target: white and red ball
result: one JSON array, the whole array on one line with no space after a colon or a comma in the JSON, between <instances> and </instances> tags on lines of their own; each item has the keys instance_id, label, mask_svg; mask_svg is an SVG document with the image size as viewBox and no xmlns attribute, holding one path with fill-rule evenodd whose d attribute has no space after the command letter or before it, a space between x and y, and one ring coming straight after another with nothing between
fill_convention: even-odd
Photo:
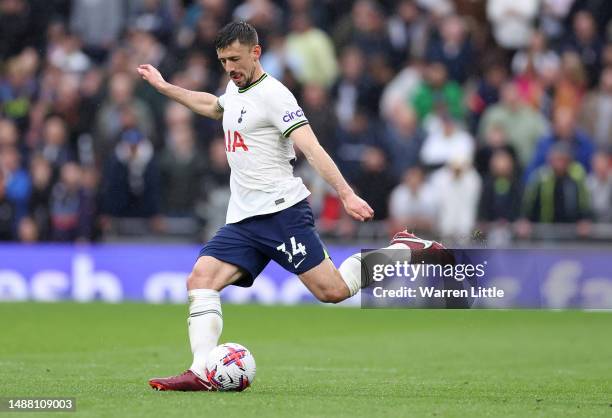
<instances>
[{"instance_id":1,"label":"white and red ball","mask_svg":"<svg viewBox=\"0 0 612 418\"><path fill-rule=\"evenodd\" d=\"M236 343L224 343L214 348L208 356L205 372L207 378L214 388L220 391L242 391L251 385L255 377L256 369L255 359L248 349L241 345Z\"/></svg>"}]
</instances>

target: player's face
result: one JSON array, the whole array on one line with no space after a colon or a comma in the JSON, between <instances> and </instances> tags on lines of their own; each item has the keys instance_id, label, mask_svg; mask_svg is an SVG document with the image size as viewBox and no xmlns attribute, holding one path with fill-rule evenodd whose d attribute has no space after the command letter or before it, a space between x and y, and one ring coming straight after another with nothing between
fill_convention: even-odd
<instances>
[{"instance_id":1,"label":"player's face","mask_svg":"<svg viewBox=\"0 0 612 418\"><path fill-rule=\"evenodd\" d=\"M251 46L242 44L238 41L235 41L226 48L217 51L218 57L225 71L236 85L240 88L245 87L252 83L254 74L256 69L256 64L261 54L261 47L258 45Z\"/></svg>"}]
</instances>

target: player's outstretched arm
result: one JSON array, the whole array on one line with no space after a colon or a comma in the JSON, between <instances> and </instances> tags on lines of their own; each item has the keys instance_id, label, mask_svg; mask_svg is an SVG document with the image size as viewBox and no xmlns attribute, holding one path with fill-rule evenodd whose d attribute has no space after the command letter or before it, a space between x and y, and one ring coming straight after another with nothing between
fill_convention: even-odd
<instances>
[{"instance_id":1,"label":"player's outstretched arm","mask_svg":"<svg viewBox=\"0 0 612 418\"><path fill-rule=\"evenodd\" d=\"M335 189L342 201L346 212L353 218L359 221L366 221L372 219L374 212L372 208L362 199L354 193L327 152L322 148L310 126L306 125L297 129L291 133L290 137L304 154L308 161L323 178L323 179Z\"/></svg>"},{"instance_id":2,"label":"player's outstretched arm","mask_svg":"<svg viewBox=\"0 0 612 418\"><path fill-rule=\"evenodd\" d=\"M153 87L162 94L186 106L194 112L213 119L220 119L223 114L223 110L219 104L217 96L204 92L198 92L184 89L180 87L167 82L156 68L149 64L144 64L139 66L137 70L140 76L145 80Z\"/></svg>"}]
</instances>

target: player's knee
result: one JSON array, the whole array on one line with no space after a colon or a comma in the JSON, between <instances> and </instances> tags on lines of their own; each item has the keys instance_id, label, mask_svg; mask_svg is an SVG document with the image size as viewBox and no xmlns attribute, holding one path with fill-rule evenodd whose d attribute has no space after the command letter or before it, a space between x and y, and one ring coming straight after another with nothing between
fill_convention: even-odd
<instances>
[{"instance_id":1,"label":"player's knee","mask_svg":"<svg viewBox=\"0 0 612 418\"><path fill-rule=\"evenodd\" d=\"M196 266L189 275L187 279L187 289L212 289L217 290L213 274L206 269L201 267Z\"/></svg>"},{"instance_id":2,"label":"player's knee","mask_svg":"<svg viewBox=\"0 0 612 418\"><path fill-rule=\"evenodd\" d=\"M316 296L321 302L328 303L338 303L344 300L348 297L348 293L346 289L340 288L334 288L330 287L330 288L321 289Z\"/></svg>"}]
</instances>

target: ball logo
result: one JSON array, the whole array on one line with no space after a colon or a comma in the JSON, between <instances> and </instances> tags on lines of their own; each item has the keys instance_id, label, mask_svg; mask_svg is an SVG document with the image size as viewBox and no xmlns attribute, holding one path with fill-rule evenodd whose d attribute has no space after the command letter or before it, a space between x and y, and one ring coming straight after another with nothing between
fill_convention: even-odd
<instances>
[{"instance_id":1,"label":"ball logo","mask_svg":"<svg viewBox=\"0 0 612 418\"><path fill-rule=\"evenodd\" d=\"M301 108L297 108L299 109L296 111L291 112L287 111L284 116L283 119L284 122L289 122L294 119L297 118L303 117L305 115L304 114Z\"/></svg>"},{"instance_id":2,"label":"ball logo","mask_svg":"<svg viewBox=\"0 0 612 418\"><path fill-rule=\"evenodd\" d=\"M234 363L239 367L242 368L244 367L241 359L243 359L246 355L246 349L236 349L232 347L227 347L228 353L222 359L223 366L227 366Z\"/></svg>"}]
</instances>

